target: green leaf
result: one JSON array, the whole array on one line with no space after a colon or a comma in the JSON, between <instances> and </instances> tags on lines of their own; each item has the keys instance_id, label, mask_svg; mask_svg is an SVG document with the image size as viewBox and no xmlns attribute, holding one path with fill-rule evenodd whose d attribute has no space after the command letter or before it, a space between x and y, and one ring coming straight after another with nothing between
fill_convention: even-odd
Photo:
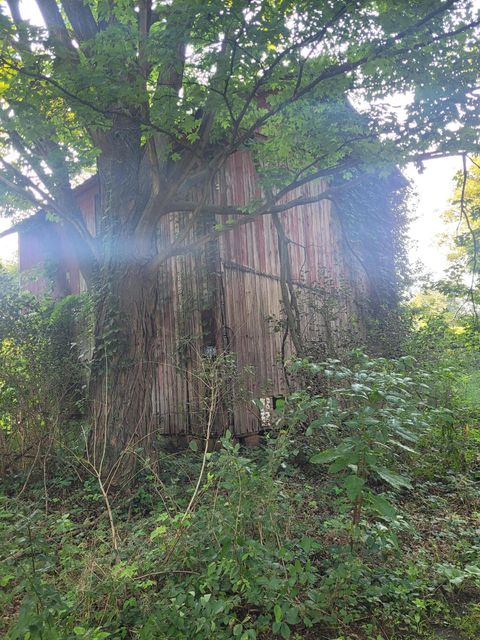
<instances>
[{"instance_id":1,"label":"green leaf","mask_svg":"<svg viewBox=\"0 0 480 640\"><path fill-rule=\"evenodd\" d=\"M376 495L372 494L370 497L370 502L373 508L382 516L390 520L396 519L397 512L387 499L380 495Z\"/></svg>"},{"instance_id":2,"label":"green leaf","mask_svg":"<svg viewBox=\"0 0 480 640\"><path fill-rule=\"evenodd\" d=\"M164 535L167 531L167 527L164 525L160 525L153 530L150 535L150 539L153 540Z\"/></svg>"},{"instance_id":3,"label":"green leaf","mask_svg":"<svg viewBox=\"0 0 480 640\"><path fill-rule=\"evenodd\" d=\"M346 442L348 443L343 443L338 446L334 448L327 449L321 452L316 453L310 458L310 462L314 464L325 464L334 461L343 456L352 450L353 446L350 442Z\"/></svg>"},{"instance_id":4,"label":"green leaf","mask_svg":"<svg viewBox=\"0 0 480 640\"><path fill-rule=\"evenodd\" d=\"M365 481L357 475L353 474L344 479L344 486L346 490L347 495L350 500L355 500L358 496L362 494L363 488L364 490Z\"/></svg>"},{"instance_id":5,"label":"green leaf","mask_svg":"<svg viewBox=\"0 0 480 640\"><path fill-rule=\"evenodd\" d=\"M415 450L408 446L394 439L389 439L389 441L388 442L410 453L416 454L417 453Z\"/></svg>"},{"instance_id":6,"label":"green leaf","mask_svg":"<svg viewBox=\"0 0 480 640\"><path fill-rule=\"evenodd\" d=\"M324 464L329 463L337 459L340 455L336 449L328 449L321 452L314 454L310 459L311 464Z\"/></svg>"},{"instance_id":7,"label":"green leaf","mask_svg":"<svg viewBox=\"0 0 480 640\"><path fill-rule=\"evenodd\" d=\"M464 571L458 568L453 565L446 563L448 564L441 564L437 565L437 572L447 580L451 584L457 586L461 585L464 581L467 575Z\"/></svg>"},{"instance_id":8,"label":"green leaf","mask_svg":"<svg viewBox=\"0 0 480 640\"><path fill-rule=\"evenodd\" d=\"M291 625L296 625L299 621L299 616L298 609L295 607L291 607L286 613L285 618L286 622Z\"/></svg>"},{"instance_id":9,"label":"green leaf","mask_svg":"<svg viewBox=\"0 0 480 640\"><path fill-rule=\"evenodd\" d=\"M413 488L408 478L399 474L397 474L384 467L373 467L374 471L385 481L392 486L397 489L402 488Z\"/></svg>"},{"instance_id":10,"label":"green leaf","mask_svg":"<svg viewBox=\"0 0 480 640\"><path fill-rule=\"evenodd\" d=\"M356 462L357 462L357 456L349 455L337 458L328 468L329 473L336 473L341 470L345 469Z\"/></svg>"},{"instance_id":11,"label":"green leaf","mask_svg":"<svg viewBox=\"0 0 480 640\"><path fill-rule=\"evenodd\" d=\"M279 623L283 620L283 613L282 609L280 605L276 604L274 607L274 614L275 620L278 624Z\"/></svg>"},{"instance_id":12,"label":"green leaf","mask_svg":"<svg viewBox=\"0 0 480 640\"><path fill-rule=\"evenodd\" d=\"M394 427L394 432L401 437L406 440L414 443L418 441L418 436L410 431L405 429L402 427Z\"/></svg>"},{"instance_id":13,"label":"green leaf","mask_svg":"<svg viewBox=\"0 0 480 640\"><path fill-rule=\"evenodd\" d=\"M476 578L480 578L480 567L476 565L472 565L470 564L465 566L465 572L470 576L472 576Z\"/></svg>"}]
</instances>

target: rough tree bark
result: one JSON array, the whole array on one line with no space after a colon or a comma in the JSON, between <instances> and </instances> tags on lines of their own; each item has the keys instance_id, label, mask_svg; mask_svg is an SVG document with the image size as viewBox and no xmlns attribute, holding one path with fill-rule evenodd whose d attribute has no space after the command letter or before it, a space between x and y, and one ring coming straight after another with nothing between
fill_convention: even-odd
<instances>
[{"instance_id":1,"label":"rough tree bark","mask_svg":"<svg viewBox=\"0 0 480 640\"><path fill-rule=\"evenodd\" d=\"M106 271L105 284L97 293L96 307L95 344L89 391L92 429L89 445L89 455L96 467L103 467L111 474L110 480L115 482L115 476L134 466L134 449L141 448L151 453L154 449L155 429L152 398L152 390L155 376L156 320L158 289L156 279L149 277L142 266L133 264Z\"/></svg>"},{"instance_id":2,"label":"rough tree bark","mask_svg":"<svg viewBox=\"0 0 480 640\"><path fill-rule=\"evenodd\" d=\"M142 157L139 128L132 125L131 120L119 117L109 134L97 134L102 151L97 162L101 193L97 232L97 260L96 275L91 284L95 311L94 349L89 389L89 401L92 429L89 441L89 456L94 465L107 473L110 482L134 468L134 449L153 450L154 432L152 390L155 372L156 320L158 293L158 279L147 267L156 252L155 233L140 233L137 227L145 206L142 188L145 177L142 173Z\"/></svg>"}]
</instances>

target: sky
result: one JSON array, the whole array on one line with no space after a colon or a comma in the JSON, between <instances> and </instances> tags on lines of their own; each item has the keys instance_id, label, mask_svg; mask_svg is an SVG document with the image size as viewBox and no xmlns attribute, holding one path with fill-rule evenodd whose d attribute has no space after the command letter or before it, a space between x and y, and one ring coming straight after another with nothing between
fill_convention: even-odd
<instances>
[{"instance_id":1,"label":"sky","mask_svg":"<svg viewBox=\"0 0 480 640\"><path fill-rule=\"evenodd\" d=\"M421 174L413 165L409 165L404 172L416 193L410 212L412 220L410 226L408 235L409 241L409 257L412 264L419 262L423 264L427 272L431 273L434 279L440 279L448 265L447 256L448 251L447 247L441 244L439 236L443 233L454 234L456 223L447 225L442 218L442 213L449 208L455 187L454 178L455 174L462 169L462 159L460 155L455 157L443 158L428 161L424 163L425 169Z\"/></svg>"},{"instance_id":2,"label":"sky","mask_svg":"<svg viewBox=\"0 0 480 640\"><path fill-rule=\"evenodd\" d=\"M434 159L425 163L424 170L421 174L413 165L406 167L405 174L411 181L413 188L417 194L417 201L411 209L412 221L409 234L409 256L412 263L420 262L424 264L427 271L431 273L435 279L440 278L447 265L447 248L439 245L438 236L446 229L440 214L449 207L449 199L452 195L454 187L453 178L456 172L461 169L461 157ZM17 251L17 236L13 234L4 238L0 238L0 261L14 261ZM35 3L30 0L22 0L20 5L23 17L37 24L42 22ZM9 227L9 221L0 218L0 232Z\"/></svg>"}]
</instances>

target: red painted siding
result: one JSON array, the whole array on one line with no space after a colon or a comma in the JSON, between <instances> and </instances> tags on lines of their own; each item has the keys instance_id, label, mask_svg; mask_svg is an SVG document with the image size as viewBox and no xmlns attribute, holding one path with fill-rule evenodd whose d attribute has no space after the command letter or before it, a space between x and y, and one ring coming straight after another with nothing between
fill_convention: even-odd
<instances>
[{"instance_id":1,"label":"red painted siding","mask_svg":"<svg viewBox=\"0 0 480 640\"><path fill-rule=\"evenodd\" d=\"M273 331L272 318L279 320L282 315L277 234L270 217L265 216L229 231L193 254L172 259L159 270L160 299L157 314L159 337L154 356L158 362L158 377L152 393L159 431L165 434L180 434L202 430L204 390L199 375L203 355L214 347L217 353L227 350L235 353L239 368L253 367L255 373L247 385L255 397L282 395L285 391L284 373L278 358L282 347L282 332ZM302 329L304 336L321 340L327 333L325 316L311 310L310 303L321 289L338 293L336 318L329 321L329 330L347 330L367 293L366 277L345 250L340 226L329 201L324 200L317 203L294 208L281 215L287 237L291 240L289 250L293 278L298 284L299 297L305 311ZM212 201L217 204L241 206L261 195L252 160L247 151L241 151L231 156L219 174L212 191ZM82 284L77 262L63 230L58 225L53 253L57 255L60 267L56 295L80 292ZM259 418L253 404L237 401L233 413L220 412L216 426L217 431L229 428L239 435L259 431ZM48 241L45 233L20 236L20 267L23 272L44 263ZM92 179L77 189L78 201L91 234L96 232L95 198L98 192L97 181ZM158 246L171 241L190 221L188 216L173 213L162 218L157 232ZM325 188L325 183L318 180L291 193L289 199L319 195ZM45 289L45 279L40 278L27 286L37 294ZM193 225L185 242L190 243L204 228ZM210 226L224 221L211 219ZM287 340L286 353L291 353L291 346Z\"/></svg>"}]
</instances>

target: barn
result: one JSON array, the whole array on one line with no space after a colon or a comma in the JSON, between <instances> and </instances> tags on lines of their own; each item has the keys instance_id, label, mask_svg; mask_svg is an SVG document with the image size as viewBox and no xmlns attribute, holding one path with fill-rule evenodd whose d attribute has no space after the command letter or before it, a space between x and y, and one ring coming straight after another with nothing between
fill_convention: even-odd
<instances>
[{"instance_id":1,"label":"barn","mask_svg":"<svg viewBox=\"0 0 480 640\"><path fill-rule=\"evenodd\" d=\"M171 213L158 220L157 249L181 235L187 244L200 232L196 224L218 228L218 235L188 254L172 257L158 269L161 296L156 307L157 341L154 355L157 373L151 393L156 432L164 438L182 438L203 430L199 368L204 358L214 358L220 354L232 354L239 371L248 371L244 383L247 393L237 394L230 409L217 414L214 430L217 436L228 429L240 438L253 440L262 428L258 399L268 408L288 391L284 362L294 351L318 356L335 354L354 343L366 343L370 319L379 319L385 306L395 306L397 294L396 252L394 228L398 227L398 197L406 185L400 173L394 170L387 175L361 174L350 189L340 190L338 197L318 198L328 189L325 180L309 181L288 195L288 199L312 202L293 207L275 216L258 216L253 220L227 228L224 220L214 214L193 225L187 216ZM41 212L19 229L19 254L22 282L35 294L49 292L56 297L80 293L85 287L72 245L60 223L48 220ZM211 187L210 203L240 207L260 195L260 186L249 150L240 150L233 154L218 173ZM91 234L101 235L102 223L98 213L99 182L94 175L76 188L76 197Z\"/></svg>"}]
</instances>

